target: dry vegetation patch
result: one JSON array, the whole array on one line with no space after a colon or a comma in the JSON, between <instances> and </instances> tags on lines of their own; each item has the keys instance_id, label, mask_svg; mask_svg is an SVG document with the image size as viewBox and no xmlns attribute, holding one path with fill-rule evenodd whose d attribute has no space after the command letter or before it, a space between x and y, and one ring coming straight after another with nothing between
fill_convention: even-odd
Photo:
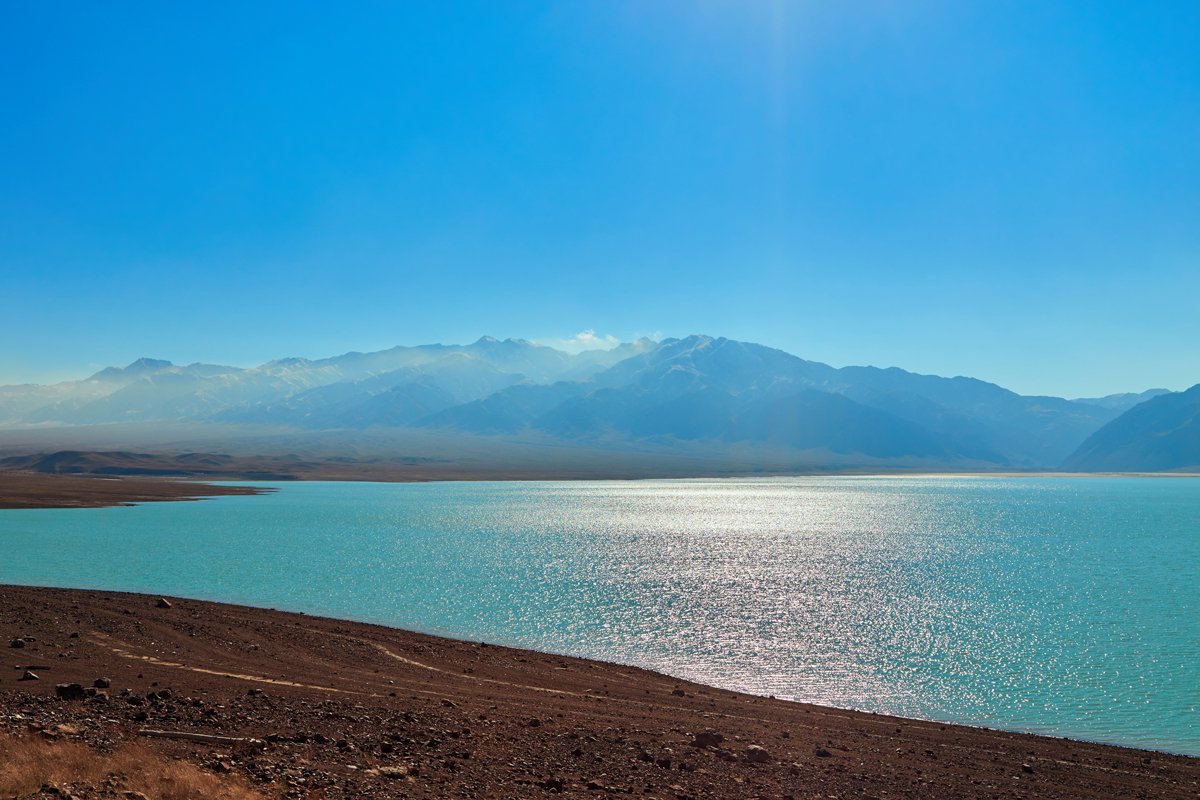
<instances>
[{"instance_id":1,"label":"dry vegetation patch","mask_svg":"<svg viewBox=\"0 0 1200 800\"><path fill-rule=\"evenodd\" d=\"M84 744L48 741L34 736L13 737L0 735L0 799L75 795L80 798L118 798L128 800L265 800L265 796L247 786L233 776L221 777L205 772L190 763L166 758L140 745L128 744L111 753L102 753ZM52 787L47 793L42 789Z\"/></svg>"}]
</instances>

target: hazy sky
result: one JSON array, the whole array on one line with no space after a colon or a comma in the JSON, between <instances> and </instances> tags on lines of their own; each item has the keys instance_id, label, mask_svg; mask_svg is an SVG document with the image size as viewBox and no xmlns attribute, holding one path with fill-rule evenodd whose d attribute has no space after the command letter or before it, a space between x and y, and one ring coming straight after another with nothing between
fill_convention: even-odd
<instances>
[{"instance_id":1,"label":"hazy sky","mask_svg":"<svg viewBox=\"0 0 1200 800\"><path fill-rule=\"evenodd\" d=\"M72 377L143 355L246 365L285 355L320 356L401 344L472 341L482 334L559 340L589 328L599 337L702 332L762 342L816 360L978 376L1026 393L1081 395L1200 383L1200 2L664 2L539 3L4 3L0 21L0 383Z\"/></svg>"}]
</instances>

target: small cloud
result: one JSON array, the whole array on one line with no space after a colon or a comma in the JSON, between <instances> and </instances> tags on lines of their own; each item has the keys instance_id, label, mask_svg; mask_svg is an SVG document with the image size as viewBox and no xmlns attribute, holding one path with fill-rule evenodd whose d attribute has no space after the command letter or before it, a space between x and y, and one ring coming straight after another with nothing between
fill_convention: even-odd
<instances>
[{"instance_id":1,"label":"small cloud","mask_svg":"<svg viewBox=\"0 0 1200 800\"><path fill-rule=\"evenodd\" d=\"M561 339L552 338L535 340L535 343L561 350L573 354L589 350L612 349L620 344L620 340L610 334L599 336L591 328L580 332L572 337Z\"/></svg>"}]
</instances>

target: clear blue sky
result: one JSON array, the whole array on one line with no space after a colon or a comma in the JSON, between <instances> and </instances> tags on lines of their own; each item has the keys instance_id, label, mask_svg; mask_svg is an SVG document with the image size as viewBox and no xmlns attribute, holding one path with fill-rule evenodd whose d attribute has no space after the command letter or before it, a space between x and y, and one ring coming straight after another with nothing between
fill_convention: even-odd
<instances>
[{"instance_id":1,"label":"clear blue sky","mask_svg":"<svg viewBox=\"0 0 1200 800\"><path fill-rule=\"evenodd\" d=\"M592 328L600 335L707 333L757 341L832 364L896 365L922 372L975 375L1027 393L1078 395L1200 383L1200 3L1194 2L638 2L475 3L4 3L0 15L0 383L73 377L142 355L248 365L284 355L316 356L430 341L470 341L482 334L554 339Z\"/></svg>"}]
</instances>

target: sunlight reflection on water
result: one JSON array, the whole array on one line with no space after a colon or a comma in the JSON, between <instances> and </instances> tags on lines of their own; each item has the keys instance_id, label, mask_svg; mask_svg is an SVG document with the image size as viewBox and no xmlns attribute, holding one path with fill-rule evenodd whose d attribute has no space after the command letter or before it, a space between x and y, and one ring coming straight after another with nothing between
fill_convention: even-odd
<instances>
[{"instance_id":1,"label":"sunlight reflection on water","mask_svg":"<svg viewBox=\"0 0 1200 800\"><path fill-rule=\"evenodd\" d=\"M1177 479L798 478L754 480L472 484L291 484L272 496L101 510L8 512L0 521L7 557L0 560L2 581L172 593L309 611L632 663L731 688L870 710L1075 736L1200 754L1200 583L1200 481Z\"/></svg>"}]
</instances>

